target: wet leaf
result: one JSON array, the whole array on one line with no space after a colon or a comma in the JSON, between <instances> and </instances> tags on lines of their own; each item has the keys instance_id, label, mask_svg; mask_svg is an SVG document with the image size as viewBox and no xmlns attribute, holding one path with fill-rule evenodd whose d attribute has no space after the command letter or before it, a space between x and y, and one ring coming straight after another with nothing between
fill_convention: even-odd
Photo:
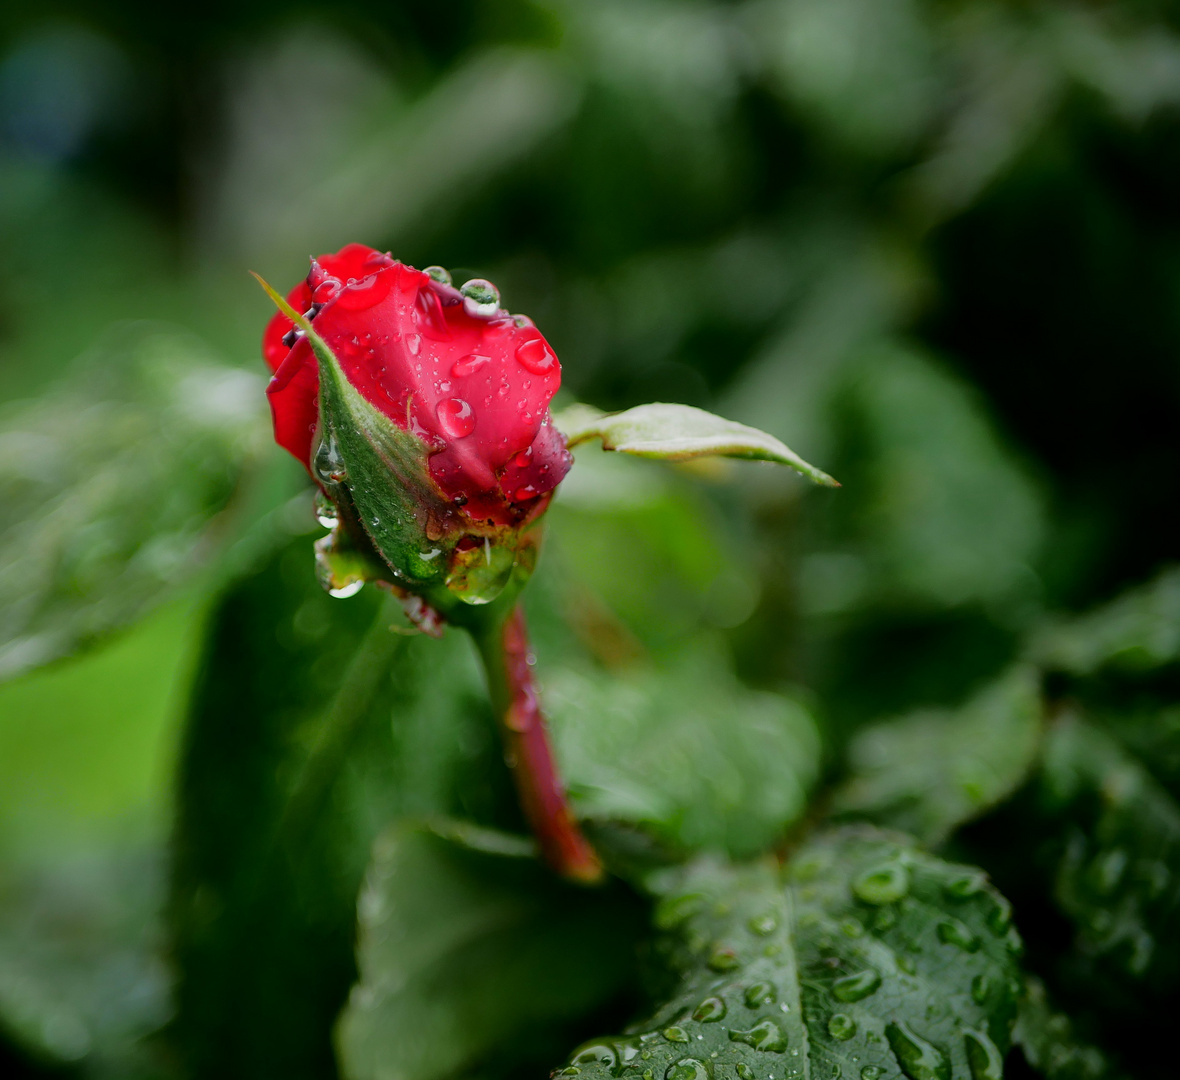
<instances>
[{"instance_id":1,"label":"wet leaf","mask_svg":"<svg viewBox=\"0 0 1180 1080\"><path fill-rule=\"evenodd\" d=\"M590 891L561 883L535 858L530 842L517 837L445 822L429 827L406 823L390 827L377 839L359 904L358 980L337 1028L337 1043L344 1074L351 1080L396 1076L404 1080L440 1080L492 1055L540 1075L546 1054L559 1053L562 1028L621 989L632 973L635 939L643 924L639 903L620 887Z\"/></svg>"},{"instance_id":2,"label":"wet leaf","mask_svg":"<svg viewBox=\"0 0 1180 1080\"><path fill-rule=\"evenodd\" d=\"M1106 666L1131 671L1147 671L1180 658L1180 567L1164 569L1153 581L1120 596L1091 613L1050 624L1035 639L1032 649L1033 656L1045 666L1080 676L1092 674Z\"/></svg>"},{"instance_id":3,"label":"wet leaf","mask_svg":"<svg viewBox=\"0 0 1180 1080\"><path fill-rule=\"evenodd\" d=\"M70 653L134 619L202 565L218 546L213 522L232 497L249 454L265 443L265 412L262 379L219 362L199 340L179 331L150 323L123 325L79 364L57 392L34 403L12 405L0 415L0 444L6 464L0 477L0 678L9 677Z\"/></svg>"},{"instance_id":4,"label":"wet leaf","mask_svg":"<svg viewBox=\"0 0 1180 1080\"><path fill-rule=\"evenodd\" d=\"M638 1080L702 1080L736 1076L748 1080L843 1076L866 1078L906 1076L932 1080L991 1075L983 1067L999 1069L1009 1046L1021 984L1016 956L1020 941L1009 923L1009 906L977 869L949 864L923 854L902 837L861 828L834 831L814 840L795 855L783 875L771 860L738 867L707 859L654 877L650 883L659 898L654 919L663 936L659 947L675 977L666 1002L628 1035L593 1040L574 1052L568 1063L582 1080L633 1076Z\"/></svg>"},{"instance_id":5,"label":"wet leaf","mask_svg":"<svg viewBox=\"0 0 1180 1080\"><path fill-rule=\"evenodd\" d=\"M741 684L719 655L705 647L685 648L675 660L610 673L582 665L553 666L541 672L543 704L550 716L555 741L577 813L589 819L640 825L664 841L686 850L723 848L738 856L763 851L803 811L808 793L818 774L820 743L814 720L801 705L780 695L752 691Z\"/></svg>"},{"instance_id":6,"label":"wet leaf","mask_svg":"<svg viewBox=\"0 0 1180 1080\"><path fill-rule=\"evenodd\" d=\"M1023 782L1035 764L1040 742L1042 707L1038 674L1028 666L1017 666L988 685L957 710L924 710L860 731L849 748L851 776L837 791L833 808L838 815L860 817L911 832L933 845L943 841L954 829L1006 798Z\"/></svg>"},{"instance_id":7,"label":"wet leaf","mask_svg":"<svg viewBox=\"0 0 1180 1080\"><path fill-rule=\"evenodd\" d=\"M604 449L646 457L675 461L714 456L768 461L790 466L817 483L827 486L839 486L830 476L807 463L776 438L762 431L719 417L700 409L679 404L651 403L608 415L586 405L572 406L553 418L555 426L566 435L570 447L594 438L600 438Z\"/></svg>"}]
</instances>

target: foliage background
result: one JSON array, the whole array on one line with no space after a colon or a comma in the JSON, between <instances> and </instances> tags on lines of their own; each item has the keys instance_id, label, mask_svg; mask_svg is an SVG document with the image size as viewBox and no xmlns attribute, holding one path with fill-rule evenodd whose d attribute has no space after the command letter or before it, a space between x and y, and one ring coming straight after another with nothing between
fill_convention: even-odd
<instances>
[{"instance_id":1,"label":"foliage background","mask_svg":"<svg viewBox=\"0 0 1180 1080\"><path fill-rule=\"evenodd\" d=\"M306 553L313 531L298 468L266 444L257 343L268 305L245 271L291 283L309 254L355 239L497 283L510 308L531 314L559 350L570 394L608 409L659 399L699 405L767 429L845 483L835 494L756 467L719 474L635 470L582 459L555 514L536 623L543 662L577 638L617 680L639 659L665 672L687 654L732 696L765 691L817 720L819 808L896 823L985 867L1013 899L1033 970L1128 1071L1152 1076L1152 997L1113 1007L1080 973L1068 903L1052 904L1026 823L1047 810L1020 764L972 776L930 811L936 779L899 769L925 755L950 762L954 711L1028 649L1051 613L1084 611L1151 577L1177 551L1180 291L1180 15L1171 4L805 0L510 3L211 4L181 10L141 3L20 5L0 19L0 397L5 400L0 596L6 609L0 713L0 1067L16 1075L168 1075L168 1056L127 1050L174 1017L162 922L185 717L216 692L202 641L230 618L220 596L280 575L268 597L305 588L310 561L274 550ZM724 777L708 792L670 780L654 809L628 778L586 767L587 813L653 821L679 843L755 851L800 809L811 775L755 783L781 796L768 820L727 818ZM298 658L313 702L348 661L329 646L361 632L313 606L276 615L239 647L259 653L222 705L226 743L255 736L244 680L264 700ZM1096 769L1130 746L1164 786L1162 862L1176 858L1174 654L1164 649L1149 679L1112 676L1090 688L1093 709L1123 718ZM445 810L511 829L501 784L481 771L478 687L467 671L468 776L446 773L423 720L392 803L374 817ZM860 737L871 722L921 709L901 750ZM540 1037L533 1064L549 1067L596 1022ZM567 754L590 763L614 758L571 720ZM241 790L213 743L209 801ZM576 703L592 694L576 664L550 690ZM1016 789L1016 800L962 832L954 826ZM635 1002L625 994L594 1019L615 1024ZM1075 849L1102 830L1077 810ZM624 941L636 914L623 897L613 909ZM229 804L223 825L232 835L252 811ZM273 648L288 650L271 677L257 676Z\"/></svg>"}]
</instances>

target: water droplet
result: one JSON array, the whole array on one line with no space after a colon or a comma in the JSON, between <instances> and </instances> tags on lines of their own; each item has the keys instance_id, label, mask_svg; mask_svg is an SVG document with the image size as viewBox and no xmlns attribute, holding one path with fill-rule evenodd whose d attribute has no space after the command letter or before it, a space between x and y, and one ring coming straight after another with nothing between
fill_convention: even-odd
<instances>
[{"instance_id":1,"label":"water droplet","mask_svg":"<svg viewBox=\"0 0 1180 1080\"><path fill-rule=\"evenodd\" d=\"M559 1070L553 1074L556 1077L573 1077L579 1075L581 1071L579 1068L571 1066Z\"/></svg>"},{"instance_id":2,"label":"water droplet","mask_svg":"<svg viewBox=\"0 0 1180 1080\"><path fill-rule=\"evenodd\" d=\"M953 945L967 952L976 952L980 947L980 938L958 919L948 918L940 922L937 927L937 936L942 943Z\"/></svg>"},{"instance_id":3,"label":"water droplet","mask_svg":"<svg viewBox=\"0 0 1180 1080\"><path fill-rule=\"evenodd\" d=\"M685 1043L689 1042L689 1037L682 1027L675 1026L671 1026L661 1031L663 1036L668 1042Z\"/></svg>"},{"instance_id":4,"label":"water droplet","mask_svg":"<svg viewBox=\"0 0 1180 1080\"><path fill-rule=\"evenodd\" d=\"M464 298L464 308L470 316L486 318L493 316L498 312L500 300L499 292L493 284L484 279L471 279L462 285L459 290Z\"/></svg>"},{"instance_id":5,"label":"water droplet","mask_svg":"<svg viewBox=\"0 0 1180 1080\"><path fill-rule=\"evenodd\" d=\"M436 412L440 426L445 434L452 438L462 438L468 436L474 430L476 421L474 413L469 403L459 397L441 401L436 408Z\"/></svg>"},{"instance_id":6,"label":"water droplet","mask_svg":"<svg viewBox=\"0 0 1180 1080\"><path fill-rule=\"evenodd\" d=\"M910 886L909 872L903 865L892 863L870 869L859 875L852 884L852 890L857 898L869 904L880 905L895 902L903 897L908 893Z\"/></svg>"},{"instance_id":7,"label":"water droplet","mask_svg":"<svg viewBox=\"0 0 1180 1080\"><path fill-rule=\"evenodd\" d=\"M556 357L543 339L538 337L527 339L518 346L515 354L518 361L526 370L536 375L542 375L553 369L557 361Z\"/></svg>"},{"instance_id":8,"label":"water droplet","mask_svg":"<svg viewBox=\"0 0 1180 1080\"><path fill-rule=\"evenodd\" d=\"M452 376L456 378L464 378L476 372L491 362L490 356L473 353L461 358L455 362L451 370Z\"/></svg>"},{"instance_id":9,"label":"water droplet","mask_svg":"<svg viewBox=\"0 0 1180 1080\"><path fill-rule=\"evenodd\" d=\"M711 1064L692 1058L683 1058L669 1066L664 1074L665 1080L711 1080L712 1074Z\"/></svg>"},{"instance_id":10,"label":"water droplet","mask_svg":"<svg viewBox=\"0 0 1180 1080\"><path fill-rule=\"evenodd\" d=\"M729 1029L728 1036L731 1041L744 1043L759 1051L777 1053L784 1053L787 1047L787 1037L775 1021L765 1020L746 1030Z\"/></svg>"},{"instance_id":11,"label":"water droplet","mask_svg":"<svg viewBox=\"0 0 1180 1080\"><path fill-rule=\"evenodd\" d=\"M752 1068L747 1063L740 1062L736 1065L735 1070L740 1080L755 1080L755 1074Z\"/></svg>"},{"instance_id":12,"label":"water droplet","mask_svg":"<svg viewBox=\"0 0 1180 1080\"><path fill-rule=\"evenodd\" d=\"M971 995L973 1000L976 1004L983 1005L986 1001L989 995L991 987L991 981L987 975L979 974L974 977L971 984Z\"/></svg>"},{"instance_id":13,"label":"water droplet","mask_svg":"<svg viewBox=\"0 0 1180 1080\"><path fill-rule=\"evenodd\" d=\"M761 936L768 936L774 932L777 928L778 924L776 916L772 913L765 913L765 914L751 918L748 923L749 929L754 933Z\"/></svg>"},{"instance_id":14,"label":"water droplet","mask_svg":"<svg viewBox=\"0 0 1180 1080\"><path fill-rule=\"evenodd\" d=\"M878 1080L882 1072L881 1068L875 1065L866 1065L861 1069L860 1076L861 1080Z\"/></svg>"},{"instance_id":15,"label":"water droplet","mask_svg":"<svg viewBox=\"0 0 1180 1080\"><path fill-rule=\"evenodd\" d=\"M879 931L885 931L892 928L896 924L898 916L895 908L889 906L885 906L878 909L873 918L873 928Z\"/></svg>"},{"instance_id":16,"label":"water droplet","mask_svg":"<svg viewBox=\"0 0 1180 1080\"><path fill-rule=\"evenodd\" d=\"M986 880L983 875L976 873L966 873L953 879L944 886L944 891L951 900L965 900L976 895L983 890Z\"/></svg>"},{"instance_id":17,"label":"water droplet","mask_svg":"<svg viewBox=\"0 0 1180 1080\"><path fill-rule=\"evenodd\" d=\"M836 980L832 985L832 994L839 1001L849 1003L859 1001L873 994L881 986L881 976L875 969L866 969L859 972L845 976Z\"/></svg>"},{"instance_id":18,"label":"water droplet","mask_svg":"<svg viewBox=\"0 0 1180 1080\"><path fill-rule=\"evenodd\" d=\"M726 1016L727 1008L724 1000L719 997L709 997L700 1003L692 1014L694 1020L704 1023L719 1021Z\"/></svg>"},{"instance_id":19,"label":"water droplet","mask_svg":"<svg viewBox=\"0 0 1180 1080\"><path fill-rule=\"evenodd\" d=\"M422 272L426 274L435 281L447 285L452 285L453 281L452 276L448 270L440 266L433 265L425 268Z\"/></svg>"},{"instance_id":20,"label":"water droplet","mask_svg":"<svg viewBox=\"0 0 1180 1080\"><path fill-rule=\"evenodd\" d=\"M335 598L346 599L357 594L364 585L364 580L354 580L339 588L329 589L329 595Z\"/></svg>"},{"instance_id":21,"label":"water droplet","mask_svg":"<svg viewBox=\"0 0 1180 1080\"><path fill-rule=\"evenodd\" d=\"M942 1051L918 1035L905 1022L890 1022L886 1028L886 1035L891 1048L904 1074L912 1080L950 1080L952 1076L950 1062Z\"/></svg>"},{"instance_id":22,"label":"water droplet","mask_svg":"<svg viewBox=\"0 0 1180 1080\"><path fill-rule=\"evenodd\" d=\"M315 496L315 511L318 522L323 528L332 529L338 522L338 512L334 503L321 491L317 490Z\"/></svg>"},{"instance_id":23,"label":"water droplet","mask_svg":"<svg viewBox=\"0 0 1180 1080\"><path fill-rule=\"evenodd\" d=\"M969 1068L973 1080L1003 1080L1003 1058L998 1048L988 1036L980 1031L968 1029L964 1031L964 1040Z\"/></svg>"},{"instance_id":24,"label":"water droplet","mask_svg":"<svg viewBox=\"0 0 1180 1080\"><path fill-rule=\"evenodd\" d=\"M769 982L758 982L747 987L744 993L744 1001L748 1009L755 1009L764 1004L772 1004L776 1000L777 992L775 985Z\"/></svg>"},{"instance_id":25,"label":"water droplet","mask_svg":"<svg viewBox=\"0 0 1180 1080\"><path fill-rule=\"evenodd\" d=\"M389 292L393 282L393 274L388 272L377 272L358 279L350 279L339 292L336 299L336 306L342 310L356 311L367 310L385 299Z\"/></svg>"},{"instance_id":26,"label":"water droplet","mask_svg":"<svg viewBox=\"0 0 1180 1080\"><path fill-rule=\"evenodd\" d=\"M325 439L321 439L313 459L313 470L320 481L328 486L343 483L347 478L347 472L338 445L334 436L330 435Z\"/></svg>"},{"instance_id":27,"label":"water droplet","mask_svg":"<svg viewBox=\"0 0 1180 1080\"><path fill-rule=\"evenodd\" d=\"M584 1046L575 1051L571 1058L571 1063L576 1066L588 1066L600 1063L611 1068L616 1067L617 1061L615 1049L611 1045L604 1043L593 1043Z\"/></svg>"},{"instance_id":28,"label":"water droplet","mask_svg":"<svg viewBox=\"0 0 1180 1080\"><path fill-rule=\"evenodd\" d=\"M313 303L323 305L334 299L344 284L336 277L327 277L316 286L311 295Z\"/></svg>"},{"instance_id":29,"label":"water droplet","mask_svg":"<svg viewBox=\"0 0 1180 1080\"><path fill-rule=\"evenodd\" d=\"M996 907L989 914L987 919L989 927L997 936L1002 936L1007 932L1011 925L1012 910L1011 905L1006 899L998 898Z\"/></svg>"},{"instance_id":30,"label":"water droplet","mask_svg":"<svg viewBox=\"0 0 1180 1080\"><path fill-rule=\"evenodd\" d=\"M830 1034L835 1038L841 1041L846 1041L855 1035L857 1028L856 1021L846 1014L836 1013L829 1018L827 1026Z\"/></svg>"},{"instance_id":31,"label":"water droplet","mask_svg":"<svg viewBox=\"0 0 1180 1080\"><path fill-rule=\"evenodd\" d=\"M523 502L533 498L537 495L536 488L532 485L528 485L520 487L514 492L512 502Z\"/></svg>"},{"instance_id":32,"label":"water droplet","mask_svg":"<svg viewBox=\"0 0 1180 1080\"><path fill-rule=\"evenodd\" d=\"M737 968L741 963L734 949L726 946L719 946L714 949L707 962L708 966L715 972L726 972Z\"/></svg>"},{"instance_id":33,"label":"water droplet","mask_svg":"<svg viewBox=\"0 0 1180 1080\"><path fill-rule=\"evenodd\" d=\"M670 930L678 927L698 912L704 904L704 897L698 893L689 893L665 898L659 903L655 911L654 920L656 927L661 930Z\"/></svg>"}]
</instances>

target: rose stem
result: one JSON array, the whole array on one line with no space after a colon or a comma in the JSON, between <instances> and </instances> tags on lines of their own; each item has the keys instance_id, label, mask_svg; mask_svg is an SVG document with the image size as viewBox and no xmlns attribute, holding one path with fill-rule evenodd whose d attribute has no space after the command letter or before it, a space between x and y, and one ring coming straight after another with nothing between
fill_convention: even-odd
<instances>
[{"instance_id":1,"label":"rose stem","mask_svg":"<svg viewBox=\"0 0 1180 1080\"><path fill-rule=\"evenodd\" d=\"M493 623L474 635L487 673L490 694L501 728L507 762L513 775L522 809L545 858L553 870L565 878L587 884L602 880L603 868L599 858L582 833L572 813L557 770L531 670L527 629L522 609L518 604L505 619Z\"/></svg>"}]
</instances>

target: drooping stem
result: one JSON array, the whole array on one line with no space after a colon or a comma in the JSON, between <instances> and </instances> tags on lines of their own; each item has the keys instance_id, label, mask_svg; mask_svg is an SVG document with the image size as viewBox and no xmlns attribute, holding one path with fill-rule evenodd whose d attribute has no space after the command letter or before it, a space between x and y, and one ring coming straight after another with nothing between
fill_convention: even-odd
<instances>
[{"instance_id":1,"label":"drooping stem","mask_svg":"<svg viewBox=\"0 0 1180 1080\"><path fill-rule=\"evenodd\" d=\"M601 881L603 869L599 858L579 828L568 803L551 748L545 718L541 710L532 673L533 658L529 648L527 629L522 609L517 605L505 619L492 622L473 632L486 669L491 699L497 714L504 743L506 760L512 772L522 808L548 864L563 877L585 883Z\"/></svg>"}]
</instances>

